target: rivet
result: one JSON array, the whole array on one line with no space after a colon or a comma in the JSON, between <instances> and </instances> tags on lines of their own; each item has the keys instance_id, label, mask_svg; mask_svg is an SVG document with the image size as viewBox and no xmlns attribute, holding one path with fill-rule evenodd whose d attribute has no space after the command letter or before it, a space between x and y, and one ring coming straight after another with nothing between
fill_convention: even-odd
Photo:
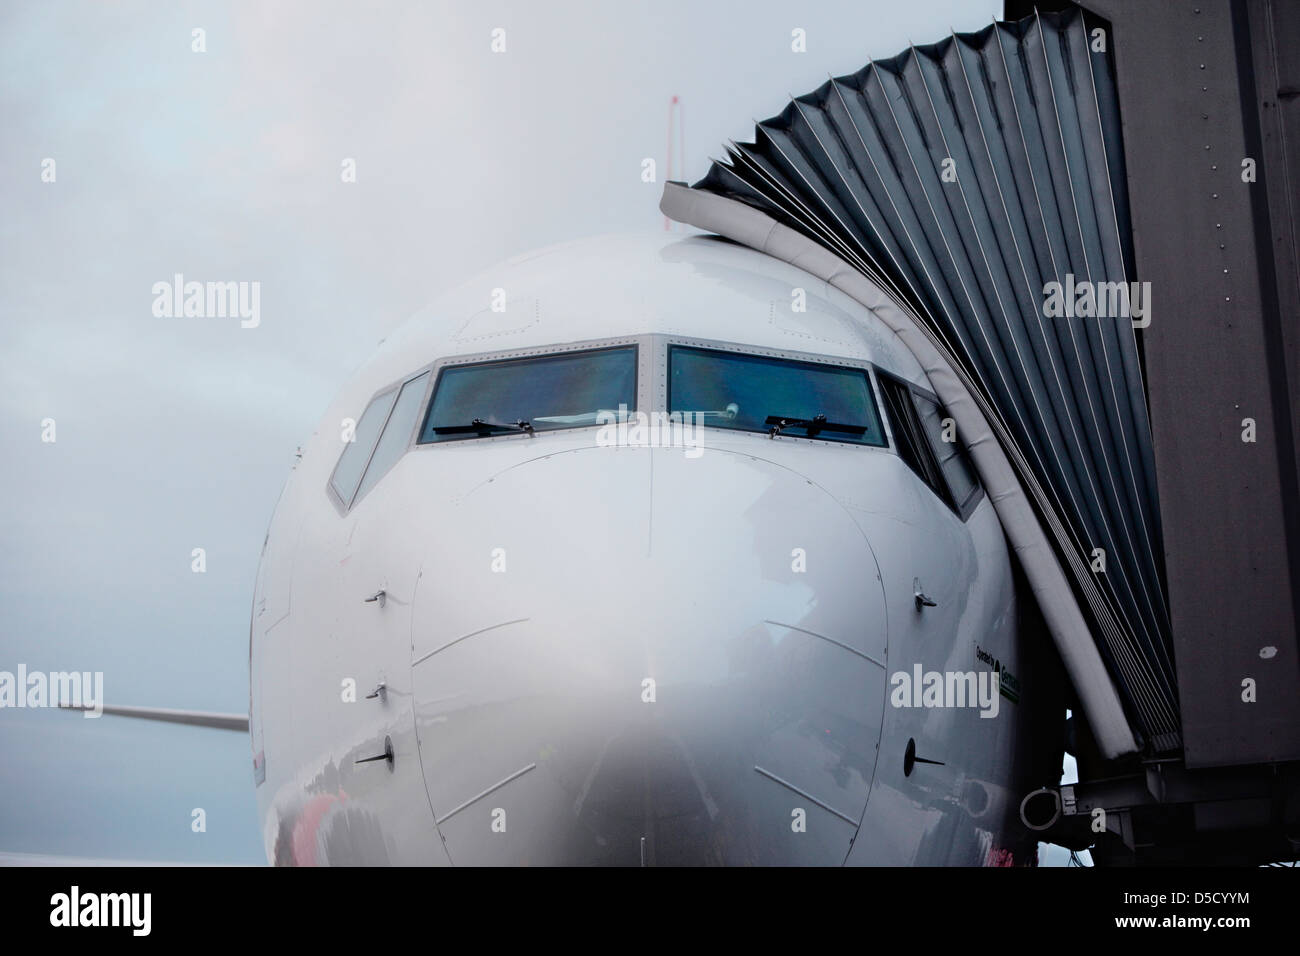
<instances>
[{"instance_id":1,"label":"rivet","mask_svg":"<svg viewBox=\"0 0 1300 956\"><path fill-rule=\"evenodd\" d=\"M1211 197L1217 199L1219 194L1215 193L1211 195L1213 196Z\"/></svg>"},{"instance_id":2,"label":"rivet","mask_svg":"<svg viewBox=\"0 0 1300 956\"><path fill-rule=\"evenodd\" d=\"M1226 246L1222 243L1220 243L1219 246L1220 249L1224 249L1225 247Z\"/></svg>"},{"instance_id":3,"label":"rivet","mask_svg":"<svg viewBox=\"0 0 1300 956\"><path fill-rule=\"evenodd\" d=\"M1229 270L1226 268L1222 270L1224 274L1228 274Z\"/></svg>"},{"instance_id":4,"label":"rivet","mask_svg":"<svg viewBox=\"0 0 1300 956\"><path fill-rule=\"evenodd\" d=\"M1217 166L1216 164L1212 164L1212 170L1217 170Z\"/></svg>"},{"instance_id":5,"label":"rivet","mask_svg":"<svg viewBox=\"0 0 1300 956\"><path fill-rule=\"evenodd\" d=\"M1221 229L1221 223L1216 223L1216 229Z\"/></svg>"},{"instance_id":6,"label":"rivet","mask_svg":"<svg viewBox=\"0 0 1300 956\"><path fill-rule=\"evenodd\" d=\"M1205 68L1205 63L1204 65L1203 63L1199 65L1199 69L1204 70Z\"/></svg>"}]
</instances>

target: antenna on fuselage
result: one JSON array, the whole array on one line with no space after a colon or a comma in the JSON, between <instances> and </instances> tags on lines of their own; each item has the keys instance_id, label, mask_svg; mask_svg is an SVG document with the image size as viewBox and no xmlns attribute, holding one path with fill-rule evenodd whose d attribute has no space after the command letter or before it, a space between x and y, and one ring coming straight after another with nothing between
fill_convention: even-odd
<instances>
[{"instance_id":1,"label":"antenna on fuselage","mask_svg":"<svg viewBox=\"0 0 1300 956\"><path fill-rule=\"evenodd\" d=\"M684 174L684 129L681 98L674 94L669 101L666 147L667 171L666 180L671 181ZM665 215L663 220L665 231L672 231L675 222Z\"/></svg>"}]
</instances>

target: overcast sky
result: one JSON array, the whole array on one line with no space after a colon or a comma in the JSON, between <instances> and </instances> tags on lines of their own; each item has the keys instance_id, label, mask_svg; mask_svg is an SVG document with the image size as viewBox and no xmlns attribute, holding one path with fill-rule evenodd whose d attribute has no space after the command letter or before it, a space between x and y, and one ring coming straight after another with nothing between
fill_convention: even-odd
<instances>
[{"instance_id":1,"label":"overcast sky","mask_svg":"<svg viewBox=\"0 0 1300 956\"><path fill-rule=\"evenodd\" d=\"M109 703L247 712L249 608L261 541L296 448L311 432L336 390L386 333L460 277L531 248L601 232L662 229L660 185L641 182L641 159L653 156L665 178L669 98L682 97L685 167L673 177L697 180L728 138L749 139L753 120L779 113L787 98L907 46L986 26L1001 4L992 0L553 2L0 2L0 495L0 669L103 671ZM246 735L38 710L0 710L0 851L159 860L263 862ZM180 274L190 280L260 282L260 325L242 329L238 318L157 318L152 286ZM207 833L190 832L194 807L206 810ZM206 573L191 572L192 549L206 549ZM793 29L806 30L807 52L791 52ZM493 29L505 29L505 53L491 52ZM42 420L54 418L56 442L42 442ZM341 181L346 159L355 160L356 182ZM192 50L200 27L206 52Z\"/></svg>"}]
</instances>

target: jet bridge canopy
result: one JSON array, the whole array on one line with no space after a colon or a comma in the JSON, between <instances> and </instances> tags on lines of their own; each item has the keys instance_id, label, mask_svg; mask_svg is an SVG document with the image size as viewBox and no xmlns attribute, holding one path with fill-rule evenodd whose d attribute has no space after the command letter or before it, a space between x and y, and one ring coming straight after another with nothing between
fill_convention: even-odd
<instances>
[{"instance_id":1,"label":"jet bridge canopy","mask_svg":"<svg viewBox=\"0 0 1300 956\"><path fill-rule=\"evenodd\" d=\"M949 37L829 81L756 128L754 143L734 144L693 189L744 204L818 243L875 282L924 328L981 407L1051 540L1131 722L1149 752L1174 752L1181 744L1178 697L1162 566L1160 512L1135 325L1144 325L1147 302L1135 281L1125 166L1110 44L1095 42L1099 22L1075 8Z\"/></svg>"},{"instance_id":2,"label":"jet bridge canopy","mask_svg":"<svg viewBox=\"0 0 1300 956\"><path fill-rule=\"evenodd\" d=\"M989 425L1069 581L1067 599L1082 615L1146 754L1179 754L1189 768L1300 760L1300 439L1300 267L1295 208L1300 167L1300 9L1274 0L1210 0L1174 5L1088 0L1089 11L1063 0L1007 0L1007 22L910 49L823 84L756 128L753 143L733 144L690 191L670 183L664 211L797 261L845 289L847 270L865 276L920 328L941 374L950 369ZM1109 753L1125 749L1113 732Z\"/></svg>"}]
</instances>

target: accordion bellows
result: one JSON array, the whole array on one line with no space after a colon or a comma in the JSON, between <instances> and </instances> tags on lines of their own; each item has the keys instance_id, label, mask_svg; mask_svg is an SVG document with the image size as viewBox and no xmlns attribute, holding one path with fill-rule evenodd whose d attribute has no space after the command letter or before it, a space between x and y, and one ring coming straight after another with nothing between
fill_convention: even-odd
<instances>
[{"instance_id":1,"label":"accordion bellows","mask_svg":"<svg viewBox=\"0 0 1300 956\"><path fill-rule=\"evenodd\" d=\"M734 144L693 188L745 203L818 243L869 277L940 341L985 411L1059 555L1131 720L1151 752L1180 747L1177 692L1163 582L1157 488L1135 326L1151 320L1150 290L1134 282L1131 232L1109 32L1103 23L1075 8L946 38L827 82L756 127L754 143Z\"/></svg>"}]
</instances>

